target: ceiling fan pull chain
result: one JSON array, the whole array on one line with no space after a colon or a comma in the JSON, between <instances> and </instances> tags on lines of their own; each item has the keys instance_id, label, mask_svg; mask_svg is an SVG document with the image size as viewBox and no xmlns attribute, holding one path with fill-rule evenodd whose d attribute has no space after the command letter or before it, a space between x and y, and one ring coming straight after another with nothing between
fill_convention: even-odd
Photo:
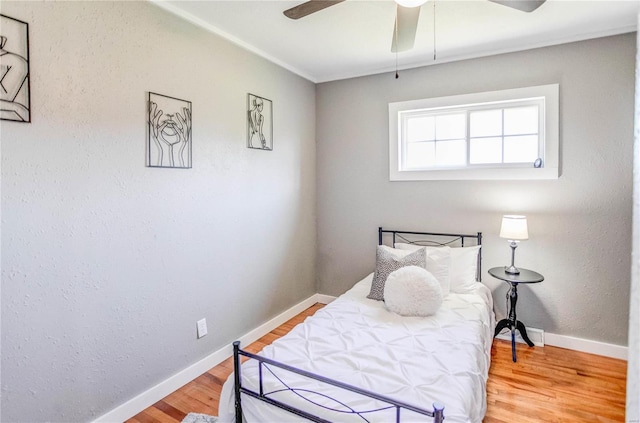
<instances>
[{"instance_id":1,"label":"ceiling fan pull chain","mask_svg":"<svg viewBox=\"0 0 640 423\"><path fill-rule=\"evenodd\" d=\"M433 0L433 47L434 53L433 58L435 62L436 60L436 0Z\"/></svg>"},{"instance_id":2,"label":"ceiling fan pull chain","mask_svg":"<svg viewBox=\"0 0 640 423\"><path fill-rule=\"evenodd\" d=\"M394 32L395 40L396 49L395 54L396 68L395 79L399 79L398 68L398 16L397 5L396 8L395 27L394 25L395 33Z\"/></svg>"}]
</instances>

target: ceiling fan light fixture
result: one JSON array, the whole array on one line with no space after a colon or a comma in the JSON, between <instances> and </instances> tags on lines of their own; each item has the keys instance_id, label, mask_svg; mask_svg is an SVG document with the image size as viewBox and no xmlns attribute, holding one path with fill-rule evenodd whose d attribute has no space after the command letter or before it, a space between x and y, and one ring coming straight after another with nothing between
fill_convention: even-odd
<instances>
[{"instance_id":1,"label":"ceiling fan light fixture","mask_svg":"<svg viewBox=\"0 0 640 423\"><path fill-rule=\"evenodd\" d=\"M395 0L396 3L401 6L410 8L417 7L421 6L427 2L429 0Z\"/></svg>"}]
</instances>

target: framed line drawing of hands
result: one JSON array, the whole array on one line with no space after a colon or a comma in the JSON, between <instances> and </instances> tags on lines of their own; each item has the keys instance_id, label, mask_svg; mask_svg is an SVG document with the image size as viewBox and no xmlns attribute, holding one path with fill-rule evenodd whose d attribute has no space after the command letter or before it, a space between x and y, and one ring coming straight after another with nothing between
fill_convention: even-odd
<instances>
[{"instance_id":1,"label":"framed line drawing of hands","mask_svg":"<svg viewBox=\"0 0 640 423\"><path fill-rule=\"evenodd\" d=\"M0 14L0 119L21 122L31 122L29 56L28 23Z\"/></svg>"},{"instance_id":2,"label":"framed line drawing of hands","mask_svg":"<svg viewBox=\"0 0 640 423\"><path fill-rule=\"evenodd\" d=\"M192 102L155 93L148 92L148 107L147 167L173 168L192 168Z\"/></svg>"},{"instance_id":3,"label":"framed line drawing of hands","mask_svg":"<svg viewBox=\"0 0 640 423\"><path fill-rule=\"evenodd\" d=\"M249 93L247 99L247 148L266 150L273 150L273 108L272 101L268 99Z\"/></svg>"}]
</instances>

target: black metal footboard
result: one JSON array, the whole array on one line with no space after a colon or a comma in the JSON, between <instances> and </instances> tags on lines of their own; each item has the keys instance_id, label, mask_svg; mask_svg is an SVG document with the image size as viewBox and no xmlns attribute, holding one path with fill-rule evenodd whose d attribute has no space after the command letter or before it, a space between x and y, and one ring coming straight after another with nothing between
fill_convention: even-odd
<instances>
[{"instance_id":1,"label":"black metal footboard","mask_svg":"<svg viewBox=\"0 0 640 423\"><path fill-rule=\"evenodd\" d=\"M370 422L367 418L371 413L389 410L395 410L395 423L401 423L401 410L406 410L432 418L434 423L440 423L444 421L443 406L438 403L433 403L433 411L423 409L338 381L303 370L263 357L241 350L239 341L233 342L234 366L235 396L235 423L243 423L241 394L244 394L262 401L314 422L321 423L331 423L330 421L293 406L274 399L269 395L287 390L317 406L338 413L344 413L360 417L363 422ZM343 402L319 392L309 391L290 387L273 373L269 366L276 367L308 378L371 398L386 404L382 407L369 410L355 410ZM258 361L259 391L256 392L241 385L241 355ZM280 380L286 388L271 392L264 392L263 379L263 371L266 371ZM300 393L317 395L330 400L340 405L343 409L330 408L303 397Z\"/></svg>"}]
</instances>

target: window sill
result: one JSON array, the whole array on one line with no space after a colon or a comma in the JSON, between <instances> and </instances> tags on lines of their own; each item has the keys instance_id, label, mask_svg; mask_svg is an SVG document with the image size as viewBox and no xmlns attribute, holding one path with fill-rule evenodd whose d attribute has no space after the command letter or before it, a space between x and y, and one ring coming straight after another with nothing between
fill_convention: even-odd
<instances>
[{"instance_id":1,"label":"window sill","mask_svg":"<svg viewBox=\"0 0 640 423\"><path fill-rule=\"evenodd\" d=\"M500 169L496 168L488 169L451 169L420 171L401 171L391 170L390 175L390 181L415 181L438 180L547 180L558 179L559 175L559 171L557 167L546 167L542 168L504 168Z\"/></svg>"}]
</instances>

